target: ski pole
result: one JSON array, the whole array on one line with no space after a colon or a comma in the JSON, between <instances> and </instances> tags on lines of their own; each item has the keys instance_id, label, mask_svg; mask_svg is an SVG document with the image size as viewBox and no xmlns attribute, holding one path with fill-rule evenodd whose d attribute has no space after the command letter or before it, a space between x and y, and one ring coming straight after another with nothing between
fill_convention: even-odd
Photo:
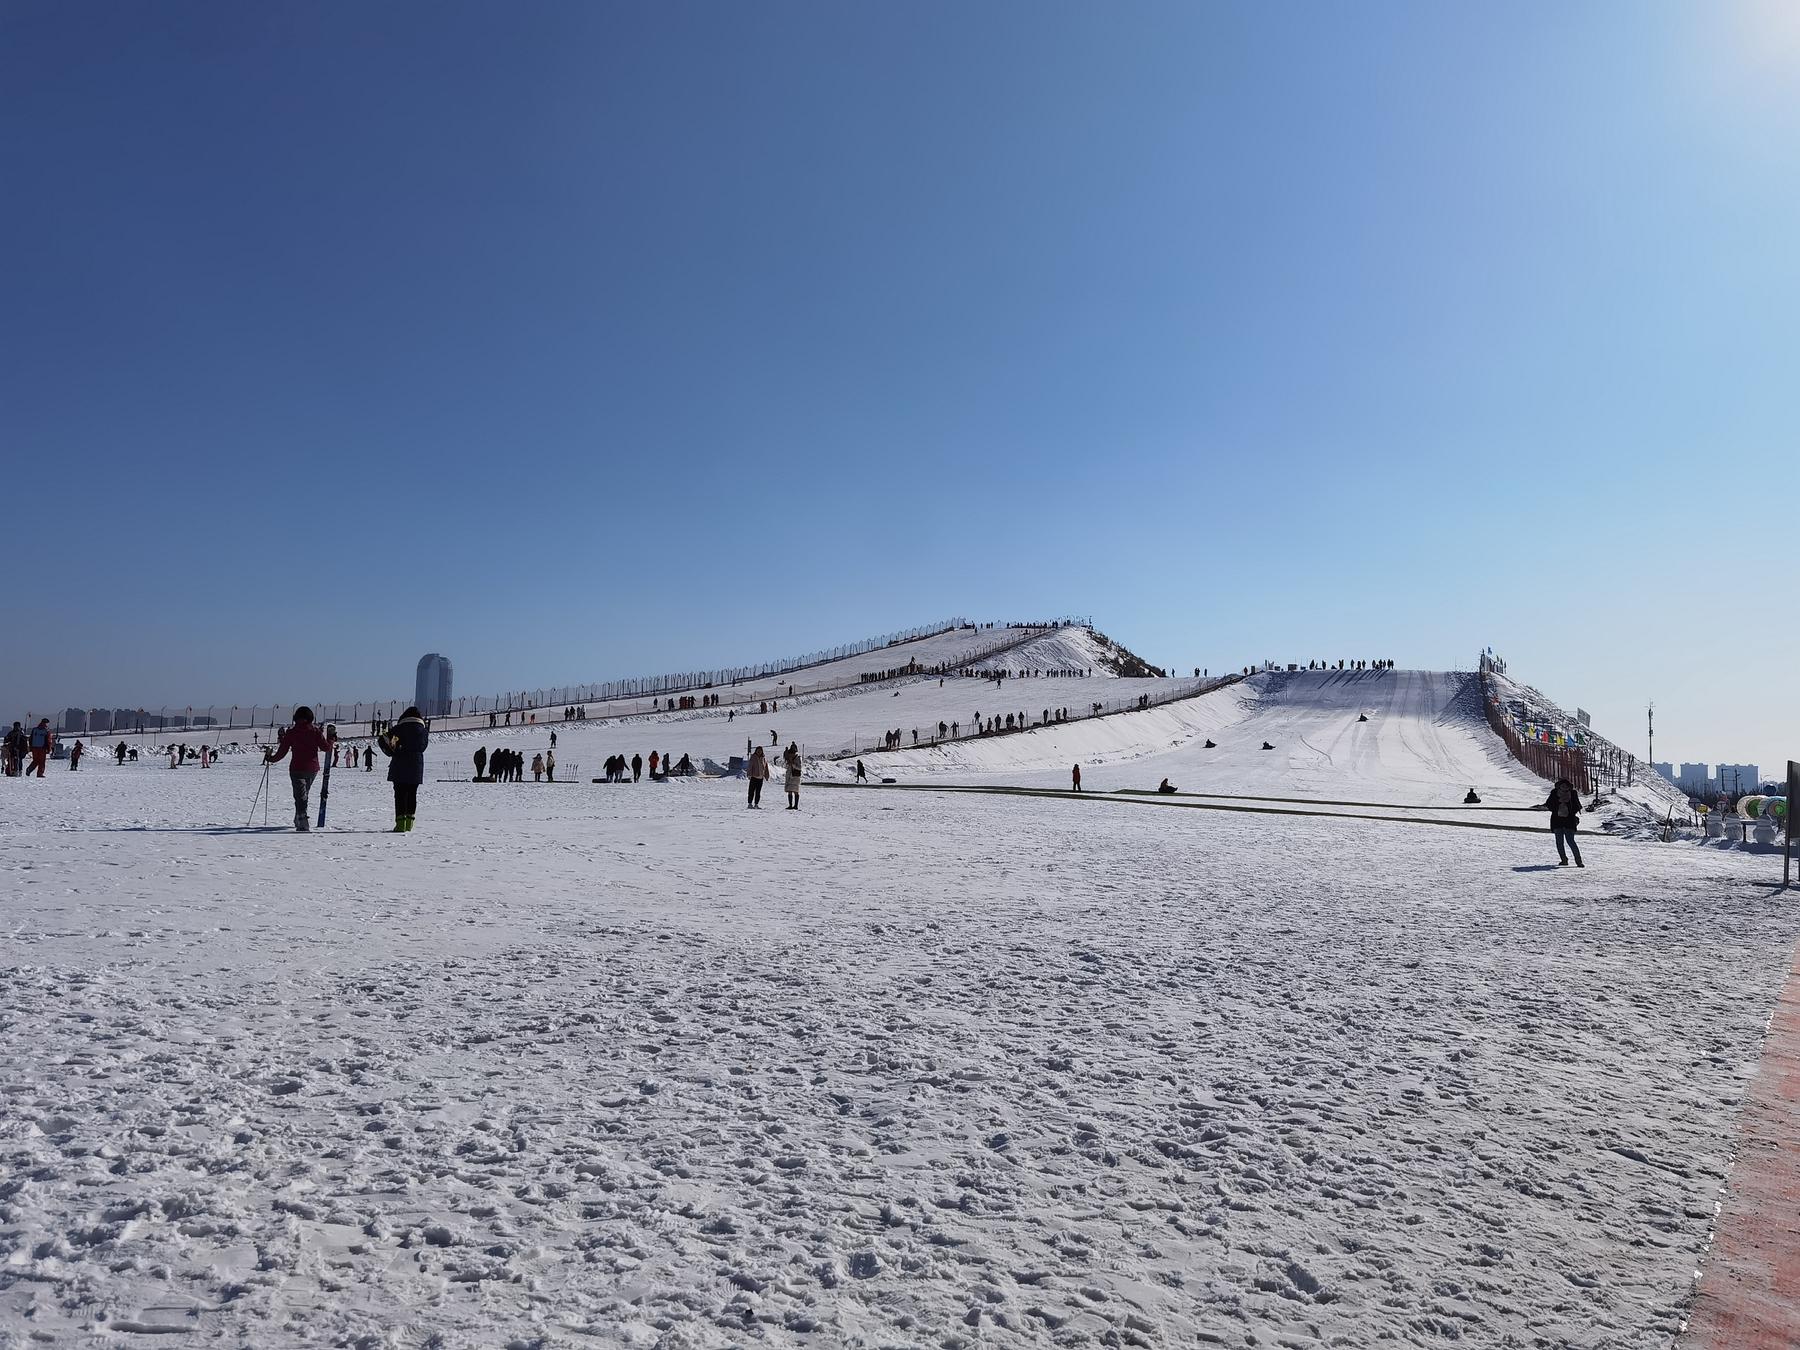
<instances>
[{"instance_id":1,"label":"ski pole","mask_svg":"<svg viewBox=\"0 0 1800 1350\"><path fill-rule=\"evenodd\" d=\"M263 798L268 786L270 763L265 759L265 772L256 794L253 798L251 810L247 817L245 828L249 828L254 818L255 811L258 800Z\"/></svg>"}]
</instances>

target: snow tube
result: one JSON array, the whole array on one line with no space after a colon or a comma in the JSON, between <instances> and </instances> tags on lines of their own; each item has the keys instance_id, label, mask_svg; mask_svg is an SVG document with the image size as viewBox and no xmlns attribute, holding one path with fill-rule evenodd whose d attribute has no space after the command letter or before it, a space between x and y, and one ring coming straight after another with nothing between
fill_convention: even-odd
<instances>
[{"instance_id":1,"label":"snow tube","mask_svg":"<svg viewBox=\"0 0 1800 1350\"><path fill-rule=\"evenodd\" d=\"M1764 795L1757 794L1740 797L1737 808L1739 814L1746 819L1757 819L1763 815L1768 800Z\"/></svg>"}]
</instances>

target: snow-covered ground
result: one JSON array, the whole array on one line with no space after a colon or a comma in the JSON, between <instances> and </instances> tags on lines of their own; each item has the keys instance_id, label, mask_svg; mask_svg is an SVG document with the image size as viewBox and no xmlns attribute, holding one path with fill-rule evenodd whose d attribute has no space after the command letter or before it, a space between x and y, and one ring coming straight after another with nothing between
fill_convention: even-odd
<instances>
[{"instance_id":1,"label":"snow-covered ground","mask_svg":"<svg viewBox=\"0 0 1800 1350\"><path fill-rule=\"evenodd\" d=\"M1224 814L1151 800L808 787L801 812L745 812L739 783L425 785L416 833L393 837L381 772L334 775L331 829L306 836L243 826L261 769L244 755L209 770L104 763L0 784L0 883L8 939L0 966L0 1345L230 1344L259 1346L1258 1345L1667 1346L1681 1318L1731 1149L1737 1104L1799 927L1765 860L1682 846L1586 837L1587 870L1556 870L1548 837L1385 820ZM1385 682L1270 678L1155 710L948 749L1015 756L1011 765L881 755L907 784L1062 781L1076 747L1095 787L1152 786L1439 806L1472 783L1508 804L1541 799L1542 786L1490 753L1460 715L1454 678L1396 674ZM741 754L743 723L689 716L658 746L630 724L557 730L585 780L612 751L705 752L714 722ZM1043 680L1028 701L1072 703L1096 680ZM922 717L936 681L871 696ZM865 713L843 698L818 700L819 735ZM451 736L430 753L461 766L477 738ZM949 685L985 711L993 685Z\"/></svg>"}]
</instances>

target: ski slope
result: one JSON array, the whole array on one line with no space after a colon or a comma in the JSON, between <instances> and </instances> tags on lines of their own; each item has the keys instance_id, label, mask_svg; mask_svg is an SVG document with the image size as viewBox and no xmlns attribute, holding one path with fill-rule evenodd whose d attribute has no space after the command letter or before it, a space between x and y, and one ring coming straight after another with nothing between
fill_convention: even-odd
<instances>
[{"instance_id":1,"label":"ski slope","mask_svg":"<svg viewBox=\"0 0 1800 1350\"><path fill-rule=\"evenodd\" d=\"M975 783L1001 776L1024 785L1067 785L1071 764L1081 763L1087 789L1153 788L1166 776L1183 792L1358 799L1424 806L1459 802L1470 787L1500 805L1543 799L1547 785L1513 761L1483 720L1472 675L1464 672L1372 671L1267 672L1183 703L1088 724L1057 727L1025 738L1000 739L882 757L884 771Z\"/></svg>"}]
</instances>

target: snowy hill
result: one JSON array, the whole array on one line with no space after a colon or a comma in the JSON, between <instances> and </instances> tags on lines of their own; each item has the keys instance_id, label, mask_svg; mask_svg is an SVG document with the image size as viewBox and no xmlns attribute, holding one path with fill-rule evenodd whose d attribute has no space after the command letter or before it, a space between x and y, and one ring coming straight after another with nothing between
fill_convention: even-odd
<instances>
[{"instance_id":1,"label":"snowy hill","mask_svg":"<svg viewBox=\"0 0 1800 1350\"><path fill-rule=\"evenodd\" d=\"M1629 783L1607 781L1600 790L1608 802L1602 814L1617 829L1649 829L1672 815L1677 822L1688 819L1692 813L1685 793L1639 760ZM1631 757L1629 752L1587 726L1535 688L1512 679L1503 671L1493 670L1487 676L1494 694L1506 708L1519 710L1529 726L1546 728L1547 734L1560 735L1571 744L1578 734L1588 755L1618 764Z\"/></svg>"}]
</instances>

